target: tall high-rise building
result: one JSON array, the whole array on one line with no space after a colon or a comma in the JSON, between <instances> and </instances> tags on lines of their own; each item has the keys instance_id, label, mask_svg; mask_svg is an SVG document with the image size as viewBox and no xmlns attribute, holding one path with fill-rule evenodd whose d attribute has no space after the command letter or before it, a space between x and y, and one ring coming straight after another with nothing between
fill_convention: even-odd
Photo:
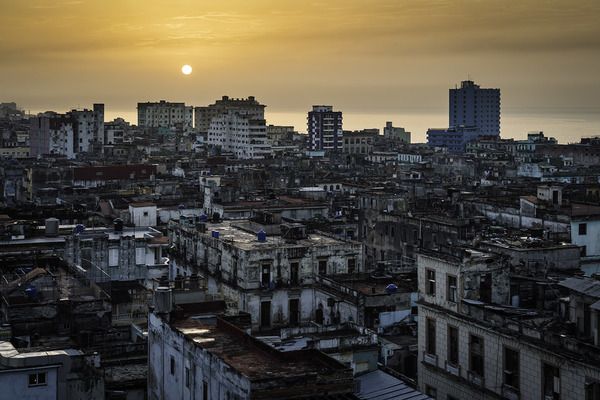
<instances>
[{"instance_id":1,"label":"tall high-rise building","mask_svg":"<svg viewBox=\"0 0 600 400\"><path fill-rule=\"evenodd\" d=\"M479 135L500 135L500 89L481 88L470 80L460 82L462 87L449 90L449 127L453 128L461 126L468 127L476 127Z\"/></svg>"},{"instance_id":2,"label":"tall high-rise building","mask_svg":"<svg viewBox=\"0 0 600 400\"><path fill-rule=\"evenodd\" d=\"M242 98L230 98L227 96L222 96L222 99L214 101L216 103L206 106L195 107L195 128L200 133L206 133L210 129L213 119L227 113L231 110L234 110L238 112L243 111L245 115L250 116L255 119L264 119L264 112L265 106L256 101L254 96L250 96L246 99Z\"/></svg>"},{"instance_id":3,"label":"tall high-rise building","mask_svg":"<svg viewBox=\"0 0 600 400\"><path fill-rule=\"evenodd\" d=\"M334 111L332 106L317 105L319 106L313 106L313 110L308 113L308 124L309 146L309 150L342 151L343 132L342 127L342 111Z\"/></svg>"},{"instance_id":4,"label":"tall high-rise building","mask_svg":"<svg viewBox=\"0 0 600 400\"><path fill-rule=\"evenodd\" d=\"M200 133L207 129L207 141L209 145L220 147L223 151L232 152L237 158L250 159L261 159L271 155L271 147L267 140L266 127L266 122L264 118L264 110L266 106L261 104L251 96L247 99L230 99L225 95L221 100L217 100L215 104L196 108L196 118L197 128ZM210 121L207 128L203 127L209 119Z\"/></svg>"},{"instance_id":5,"label":"tall high-rise building","mask_svg":"<svg viewBox=\"0 0 600 400\"><path fill-rule=\"evenodd\" d=\"M73 110L64 114L49 112L30 118L30 136L31 156L35 157L47 154L57 154L66 156L74 159L78 153L92 152L101 147L104 142L104 104L93 104L93 110Z\"/></svg>"},{"instance_id":6,"label":"tall high-rise building","mask_svg":"<svg viewBox=\"0 0 600 400\"><path fill-rule=\"evenodd\" d=\"M156 128L160 127L177 128L184 130L192 128L193 122L193 106L187 106L183 103L166 102L164 99L159 102L138 103L137 109L138 113L138 126L142 128Z\"/></svg>"}]
</instances>

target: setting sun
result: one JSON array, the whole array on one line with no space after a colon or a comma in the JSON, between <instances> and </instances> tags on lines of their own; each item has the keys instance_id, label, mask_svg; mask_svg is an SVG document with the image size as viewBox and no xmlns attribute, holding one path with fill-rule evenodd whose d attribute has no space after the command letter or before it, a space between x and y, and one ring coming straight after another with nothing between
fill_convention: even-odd
<instances>
[{"instance_id":1,"label":"setting sun","mask_svg":"<svg viewBox=\"0 0 600 400\"><path fill-rule=\"evenodd\" d=\"M191 74L192 70L192 67L189 65L184 65L182 68L182 70L183 74L187 75Z\"/></svg>"}]
</instances>

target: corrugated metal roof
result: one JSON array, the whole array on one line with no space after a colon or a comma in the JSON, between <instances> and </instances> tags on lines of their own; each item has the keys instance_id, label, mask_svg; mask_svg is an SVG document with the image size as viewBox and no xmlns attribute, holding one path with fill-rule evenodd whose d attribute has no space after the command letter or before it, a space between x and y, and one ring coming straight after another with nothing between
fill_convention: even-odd
<instances>
[{"instance_id":1,"label":"corrugated metal roof","mask_svg":"<svg viewBox=\"0 0 600 400\"><path fill-rule=\"evenodd\" d=\"M567 288L576 292L588 295L594 297L600 298L600 281L590 278L571 277L559 283L559 285Z\"/></svg>"},{"instance_id":2,"label":"corrugated metal roof","mask_svg":"<svg viewBox=\"0 0 600 400\"><path fill-rule=\"evenodd\" d=\"M431 398L405 384L404 382L380 370L377 370L356 378L360 383L360 392L356 395L359 399L368 400L431 400Z\"/></svg>"}]
</instances>

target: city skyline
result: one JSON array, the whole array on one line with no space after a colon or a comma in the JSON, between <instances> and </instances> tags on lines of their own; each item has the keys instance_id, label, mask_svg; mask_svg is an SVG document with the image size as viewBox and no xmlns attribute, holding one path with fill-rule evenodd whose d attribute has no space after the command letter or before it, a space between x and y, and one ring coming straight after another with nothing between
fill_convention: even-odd
<instances>
[{"instance_id":1,"label":"city skyline","mask_svg":"<svg viewBox=\"0 0 600 400\"><path fill-rule=\"evenodd\" d=\"M168 100L201 107L223 96L244 97L252 95L268 106L267 117L274 116L274 123L295 125L300 132L307 129L296 116L287 121L280 116L306 114L314 104L330 104L345 113L345 130L371 127L373 118L363 118L352 125L352 114L381 115L380 128L389 118L413 131L424 131L401 121L402 115L430 115L422 126L439 128L442 116L447 117L447 91L469 78L486 87L502 88L502 129L508 114L521 117L566 115L581 118L586 122L600 110L600 78L595 72L600 66L600 4L591 0L542 2L538 1L403 1L295 3L263 1L248 3L237 1L215 3L181 0L174 2L109 1L98 4L79 1L31 1L3 2L0 18L0 31L4 39L1 44L0 85L3 89L3 101L14 101L32 113L49 110L64 111L94 103L106 103L107 119L134 113L137 102ZM521 127L520 135L531 129L548 130L548 125ZM194 69L190 75L183 75L181 67L188 64Z\"/></svg>"}]
</instances>

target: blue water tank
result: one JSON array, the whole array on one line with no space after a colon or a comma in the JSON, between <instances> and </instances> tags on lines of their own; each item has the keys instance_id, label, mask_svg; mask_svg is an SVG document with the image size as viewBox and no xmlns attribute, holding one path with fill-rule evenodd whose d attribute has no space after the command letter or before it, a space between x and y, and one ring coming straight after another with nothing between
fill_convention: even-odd
<instances>
[{"instance_id":1,"label":"blue water tank","mask_svg":"<svg viewBox=\"0 0 600 400\"><path fill-rule=\"evenodd\" d=\"M182 210L186 207L182 204L178 206L179 210Z\"/></svg>"},{"instance_id":2,"label":"blue water tank","mask_svg":"<svg viewBox=\"0 0 600 400\"><path fill-rule=\"evenodd\" d=\"M79 233L80 234L84 232L85 228L85 226L81 224L77 224L76 227L76 233Z\"/></svg>"},{"instance_id":3,"label":"blue water tank","mask_svg":"<svg viewBox=\"0 0 600 400\"><path fill-rule=\"evenodd\" d=\"M212 231L212 237L217 238L218 240L219 236L219 232L217 231Z\"/></svg>"},{"instance_id":4,"label":"blue water tank","mask_svg":"<svg viewBox=\"0 0 600 400\"><path fill-rule=\"evenodd\" d=\"M30 301L36 300L35 299L37 295L37 290L35 286L31 285L30 285L25 289L25 293Z\"/></svg>"},{"instance_id":5,"label":"blue water tank","mask_svg":"<svg viewBox=\"0 0 600 400\"><path fill-rule=\"evenodd\" d=\"M386 287L386 293L396 293L398 292L398 288L395 284L391 284Z\"/></svg>"},{"instance_id":6,"label":"blue water tank","mask_svg":"<svg viewBox=\"0 0 600 400\"><path fill-rule=\"evenodd\" d=\"M208 220L208 218L206 214L201 214L200 217L200 221L203 222L207 222Z\"/></svg>"},{"instance_id":7,"label":"blue water tank","mask_svg":"<svg viewBox=\"0 0 600 400\"><path fill-rule=\"evenodd\" d=\"M262 230L257 233L258 239L258 241L266 241L266 233Z\"/></svg>"}]
</instances>

